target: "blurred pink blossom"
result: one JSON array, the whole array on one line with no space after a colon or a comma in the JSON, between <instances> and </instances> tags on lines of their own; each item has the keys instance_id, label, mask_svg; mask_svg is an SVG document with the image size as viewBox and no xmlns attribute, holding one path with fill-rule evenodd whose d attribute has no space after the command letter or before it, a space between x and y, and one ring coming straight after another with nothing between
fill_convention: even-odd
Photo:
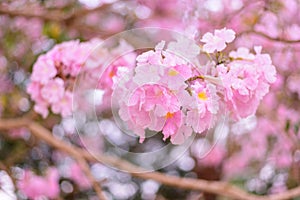
<instances>
[{"instance_id":1,"label":"blurred pink blossom","mask_svg":"<svg viewBox=\"0 0 300 200\"><path fill-rule=\"evenodd\" d=\"M72 180L82 189L89 189L92 185L88 178L86 176L83 172L80 166L76 163L73 163L70 165L69 178Z\"/></svg>"},{"instance_id":2,"label":"blurred pink blossom","mask_svg":"<svg viewBox=\"0 0 300 200\"><path fill-rule=\"evenodd\" d=\"M59 176L58 172L56 168L49 168L45 177L35 175L30 171L26 170L23 177L18 182L18 186L19 190L29 198L35 200L37 200L43 197L47 197L53 199L53 198L57 198L59 195Z\"/></svg>"}]
</instances>

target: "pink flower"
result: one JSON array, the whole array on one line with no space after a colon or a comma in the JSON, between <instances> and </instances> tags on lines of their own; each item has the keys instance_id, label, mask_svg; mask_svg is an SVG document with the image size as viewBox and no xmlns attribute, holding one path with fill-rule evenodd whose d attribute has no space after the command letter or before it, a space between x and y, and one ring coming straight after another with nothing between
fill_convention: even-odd
<instances>
[{"instance_id":1,"label":"pink flower","mask_svg":"<svg viewBox=\"0 0 300 200\"><path fill-rule=\"evenodd\" d=\"M60 114L64 117L71 115L71 90L74 85L76 76L78 75L81 70L83 71L87 70L87 66L83 67L87 59L94 47L98 45L99 40L95 39L81 44L78 40L65 42L57 45L44 55L40 56L34 65L31 77L31 82L28 86L27 91L35 103L34 110L45 118L49 115L49 107L51 107L53 112L57 114Z\"/></svg>"},{"instance_id":2,"label":"pink flower","mask_svg":"<svg viewBox=\"0 0 300 200\"><path fill-rule=\"evenodd\" d=\"M155 50L156 51L151 50L143 53L141 55L137 56L136 61L137 61L137 65L143 65L147 64L154 65L162 65L163 62L162 51L164 47L165 43L165 41L161 41L160 43L156 45Z\"/></svg>"},{"instance_id":3,"label":"pink flower","mask_svg":"<svg viewBox=\"0 0 300 200\"><path fill-rule=\"evenodd\" d=\"M48 116L49 112L48 108L49 104L48 106L47 102L37 102L34 106L34 111L42 115L43 118L46 118Z\"/></svg>"},{"instance_id":4,"label":"pink flower","mask_svg":"<svg viewBox=\"0 0 300 200\"><path fill-rule=\"evenodd\" d=\"M167 51L172 53L178 55L183 58L187 60L192 61L199 55L200 51L200 47L191 39L187 38L187 36L177 36L176 39L178 41L174 42L169 42Z\"/></svg>"},{"instance_id":5,"label":"pink flower","mask_svg":"<svg viewBox=\"0 0 300 200\"><path fill-rule=\"evenodd\" d=\"M45 85L42 87L41 92L41 96L50 103L55 103L57 102L63 97L64 93L64 82L63 80L59 78L54 78L56 79L51 80Z\"/></svg>"},{"instance_id":6,"label":"pink flower","mask_svg":"<svg viewBox=\"0 0 300 200\"><path fill-rule=\"evenodd\" d=\"M200 159L198 157L198 162L200 163L200 167L201 165L215 167L219 166L222 162L226 154L224 147L221 147L217 145L212 147L210 148L212 148L204 157Z\"/></svg>"},{"instance_id":7,"label":"pink flower","mask_svg":"<svg viewBox=\"0 0 300 200\"><path fill-rule=\"evenodd\" d=\"M42 86L40 83L36 82L32 82L28 84L27 91L31 96L31 98L35 101L34 110L36 112L42 115L43 118L45 118L47 117L49 113L48 108L49 104L41 95L41 90Z\"/></svg>"},{"instance_id":8,"label":"pink flower","mask_svg":"<svg viewBox=\"0 0 300 200\"><path fill-rule=\"evenodd\" d=\"M235 33L233 30L224 28L223 29L217 30L214 31L214 36L213 34L208 32L209 33L204 34L201 40L201 42L204 42L203 50L208 53L213 53L215 50L220 51L224 50L226 47L226 43L229 43L233 41L235 37Z\"/></svg>"},{"instance_id":9,"label":"pink flower","mask_svg":"<svg viewBox=\"0 0 300 200\"><path fill-rule=\"evenodd\" d=\"M182 57L175 52L176 53L174 53L168 49L167 50L162 52L163 57L164 57L163 61L163 65L170 67L170 66L183 65L187 65L191 63L188 63L185 57Z\"/></svg>"},{"instance_id":10,"label":"pink flower","mask_svg":"<svg viewBox=\"0 0 300 200\"><path fill-rule=\"evenodd\" d=\"M207 63L205 67L200 68L194 66L176 55L171 53L172 48L182 50L180 45L176 43L171 43L171 49L164 50L165 42L161 42L156 46L154 51L149 51L144 53L137 57L137 65L133 74L127 72L123 79L121 78L114 79L120 81L120 85L116 84L115 93L120 107L119 114L122 120L124 120L128 128L140 137L140 143L145 139L145 130L148 129L154 131L160 132L164 135L163 140L170 138L173 144L180 144L194 132L201 133L213 127L217 119L217 115L227 111L223 108L230 110L233 118L238 119L254 114L261 100L267 93L271 84L276 80L276 71L268 54L261 54L261 47L255 47L256 55L252 54L247 48L240 48L236 51L232 51L230 56L233 60L228 59L224 64ZM218 50L222 50L226 47L226 43L230 42L234 39L235 33L231 30L229 30L225 29L215 31L215 35L209 34L203 37L207 39L211 36L214 39L218 40L212 46L213 51ZM196 59L197 53L195 50L195 54L191 55L191 59ZM182 51L183 54L187 52Z\"/></svg>"},{"instance_id":11,"label":"pink flower","mask_svg":"<svg viewBox=\"0 0 300 200\"><path fill-rule=\"evenodd\" d=\"M222 74L221 70L222 66L218 67L220 74L221 79L222 77L222 83L225 88L225 101L228 107L237 118L242 117L246 117L253 114L256 110L259 103L260 98L256 94L257 89L259 86L259 76L256 71L252 64L244 61L235 61L229 64L230 69L227 73ZM260 86L265 86L264 84Z\"/></svg>"},{"instance_id":12,"label":"pink flower","mask_svg":"<svg viewBox=\"0 0 300 200\"><path fill-rule=\"evenodd\" d=\"M259 104L261 99L268 93L269 89L271 83L275 82L276 78L276 71L274 67L268 54L260 54L261 48L255 47L256 53L254 60L235 60L229 63L227 67L223 65L219 65L217 68L219 76L222 80L222 84L225 90L224 93L224 99L227 106L232 112L233 116L237 119L246 117L251 115L255 113Z\"/></svg>"},{"instance_id":13,"label":"pink flower","mask_svg":"<svg viewBox=\"0 0 300 200\"><path fill-rule=\"evenodd\" d=\"M59 194L59 185L58 181L59 179L59 175L57 169L53 168L49 168L51 169L48 169L46 177L37 176L30 171L25 171L24 176L18 183L18 187L21 192L31 199L36 200L43 197L44 196L53 199L53 198L57 198Z\"/></svg>"},{"instance_id":14,"label":"pink flower","mask_svg":"<svg viewBox=\"0 0 300 200\"><path fill-rule=\"evenodd\" d=\"M67 91L61 99L57 102L51 106L52 111L57 114L61 114L63 118L71 115L72 113L72 93L68 91Z\"/></svg>"},{"instance_id":15,"label":"pink flower","mask_svg":"<svg viewBox=\"0 0 300 200\"><path fill-rule=\"evenodd\" d=\"M54 78L57 74L57 70L52 59L44 55L43 55L39 57L37 61L34 65L33 67L33 71L31 76L31 80L37 82L44 84L48 82L50 79Z\"/></svg>"},{"instance_id":16,"label":"pink flower","mask_svg":"<svg viewBox=\"0 0 300 200\"><path fill-rule=\"evenodd\" d=\"M250 50L248 48L244 47L240 47L236 50L238 51L231 51L229 55L231 57L235 59L246 59L253 60L255 58L254 54L250 53Z\"/></svg>"},{"instance_id":17,"label":"pink flower","mask_svg":"<svg viewBox=\"0 0 300 200\"><path fill-rule=\"evenodd\" d=\"M39 82L35 82L33 81L29 83L27 87L27 93L30 94L32 100L37 101L42 98L41 97L40 91L41 89L41 84Z\"/></svg>"},{"instance_id":18,"label":"pink flower","mask_svg":"<svg viewBox=\"0 0 300 200\"><path fill-rule=\"evenodd\" d=\"M91 183L83 172L79 165L76 163L72 163L70 167L70 172L69 176L80 188L85 189L89 189L91 187Z\"/></svg>"},{"instance_id":19,"label":"pink flower","mask_svg":"<svg viewBox=\"0 0 300 200\"><path fill-rule=\"evenodd\" d=\"M121 70L127 69L125 70L132 71L133 71L135 60L136 55L134 53L129 53L120 57L107 67L101 76L100 80L99 78L99 83L98 88L104 91L104 94L102 100L103 100L100 106L102 109L106 109L110 108L111 104L111 97L113 92L114 82L123 75L122 73L118 72L120 68L124 68Z\"/></svg>"},{"instance_id":20,"label":"pink flower","mask_svg":"<svg viewBox=\"0 0 300 200\"><path fill-rule=\"evenodd\" d=\"M144 129L148 128L155 131L163 131L164 139L168 138L176 133L181 124L181 116L180 105L175 95L169 90L167 88L157 84L146 84L136 89L130 97L126 104L126 108L121 109L127 109L127 113L129 114L129 118L123 118L123 120L128 121L132 129L136 130L136 134L140 135L140 142L144 141Z\"/></svg>"},{"instance_id":21,"label":"pink flower","mask_svg":"<svg viewBox=\"0 0 300 200\"><path fill-rule=\"evenodd\" d=\"M180 92L180 91L185 89L187 86L185 82L188 78L192 77L193 73L191 67L188 65L175 65L177 66L166 68L163 75L161 78L160 82L167 86L171 89L171 90Z\"/></svg>"},{"instance_id":22,"label":"pink flower","mask_svg":"<svg viewBox=\"0 0 300 200\"><path fill-rule=\"evenodd\" d=\"M58 44L46 54L55 64L56 66L61 68L61 72L65 75L77 76L78 75L92 48L97 45L97 41L93 41L84 43L80 43L78 39L73 41L69 41L59 44Z\"/></svg>"},{"instance_id":23,"label":"pink flower","mask_svg":"<svg viewBox=\"0 0 300 200\"><path fill-rule=\"evenodd\" d=\"M219 98L216 94L216 88L215 86L211 84L207 84L203 82L198 82L198 81L192 85L192 92L194 100L197 103L190 104L190 108L187 112L187 124L191 126L195 132L200 133L201 133L207 129L211 128L214 122L214 116L218 111L219 107L219 103L218 102Z\"/></svg>"},{"instance_id":24,"label":"pink flower","mask_svg":"<svg viewBox=\"0 0 300 200\"><path fill-rule=\"evenodd\" d=\"M184 143L187 138L191 136L193 131L192 128L183 123L179 128L175 134L171 136L171 143L174 144L179 144L177 145ZM184 117L182 120L183 121L185 121Z\"/></svg>"},{"instance_id":25,"label":"pink flower","mask_svg":"<svg viewBox=\"0 0 300 200\"><path fill-rule=\"evenodd\" d=\"M178 112L172 113L168 112L165 117L166 119L166 121L162 130L162 132L164 136L163 140L165 140L170 137L173 138L174 136L177 132L181 126L182 124L182 112L180 111L176 111Z\"/></svg>"},{"instance_id":26,"label":"pink flower","mask_svg":"<svg viewBox=\"0 0 300 200\"><path fill-rule=\"evenodd\" d=\"M183 143L187 137L191 135L193 129L197 131L202 132L212 126L214 119L213 115L217 113L218 109L218 98L216 94L216 87L211 84L201 84L196 81L187 84L186 80L192 77L196 77L200 75L197 68L168 50L163 50L165 43L161 42L155 47L155 51L148 51L137 57L137 65L134 76L126 82L127 87L120 90L120 94L125 98L120 101L120 109L119 113L121 118L125 121L130 129L136 134L140 136L140 143L145 139L145 129L149 129L157 132L161 131L164 136L163 141L170 137L172 143L177 144ZM187 90L188 86L195 93L192 97Z\"/></svg>"},{"instance_id":27,"label":"pink flower","mask_svg":"<svg viewBox=\"0 0 300 200\"><path fill-rule=\"evenodd\" d=\"M154 51L152 50L142 53L141 55L137 56L137 65L157 65L169 67L179 65L187 64L187 61L183 58L178 55L175 54L179 52L175 52L173 53L174 50L171 49L163 50L165 45L165 41L162 41L156 45ZM175 41L173 45L170 46L174 47L175 43ZM198 52L196 52L194 56L196 56Z\"/></svg>"},{"instance_id":28,"label":"pink flower","mask_svg":"<svg viewBox=\"0 0 300 200\"><path fill-rule=\"evenodd\" d=\"M254 49L256 53L255 59L254 60L254 64L259 73L264 81L270 83L274 83L276 80L276 69L274 65L272 65L272 61L270 55L268 54L261 54L262 47L260 46L255 46Z\"/></svg>"}]
</instances>

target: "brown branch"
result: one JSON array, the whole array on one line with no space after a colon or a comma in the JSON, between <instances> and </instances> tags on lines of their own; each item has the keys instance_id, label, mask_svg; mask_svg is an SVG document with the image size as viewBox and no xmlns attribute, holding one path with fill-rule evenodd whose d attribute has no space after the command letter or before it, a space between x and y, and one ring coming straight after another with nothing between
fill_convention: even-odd
<instances>
[{"instance_id":1,"label":"brown branch","mask_svg":"<svg viewBox=\"0 0 300 200\"><path fill-rule=\"evenodd\" d=\"M51 145L60 149L63 147L61 146L68 145L60 141L55 139L52 135L50 131L39 124L34 122L29 122L27 126L36 137L46 142ZM90 172L88 164L86 160L82 155L82 154L74 149L74 150L71 148L69 149L73 151L69 151L68 153L73 156L86 175L89 180L93 185L94 189L96 192L100 200L106 200L106 198L103 193L102 190L99 185L95 180ZM49 142L51 141L52 143Z\"/></svg>"},{"instance_id":2,"label":"brown branch","mask_svg":"<svg viewBox=\"0 0 300 200\"><path fill-rule=\"evenodd\" d=\"M25 118L21 119L13 120L9 120L5 121L1 120L0 125L0 129L8 129L22 127L27 127L32 133L34 135L39 139L46 142L50 145L59 149L64 149L64 145L68 146L68 145L61 141L56 140L52 135L50 131L39 124L31 121ZM99 185L95 180L92 175L89 169L89 167L86 160L82 155L82 154L74 149L68 147L69 151L64 151L70 154L78 163L86 175L89 180L93 185L93 187L97 194L100 200L106 200L106 199Z\"/></svg>"},{"instance_id":3,"label":"brown branch","mask_svg":"<svg viewBox=\"0 0 300 200\"><path fill-rule=\"evenodd\" d=\"M285 43L289 44L293 44L300 43L300 40L290 40L282 38L278 38L278 37L275 38L268 35L264 33L253 30L247 30L249 31L244 31L238 34L237 33L237 37L241 36L242 35L250 35L252 34L260 36L267 39L271 41Z\"/></svg>"},{"instance_id":4,"label":"brown branch","mask_svg":"<svg viewBox=\"0 0 300 200\"><path fill-rule=\"evenodd\" d=\"M89 166L85 158L79 153L77 158L75 157L79 165L83 171L86 175L90 182L92 183L93 187L97 194L100 199L101 200L105 200L106 198L103 193L101 188L100 187L99 183L95 180L89 168Z\"/></svg>"},{"instance_id":5,"label":"brown branch","mask_svg":"<svg viewBox=\"0 0 300 200\"><path fill-rule=\"evenodd\" d=\"M88 24L82 22L81 18L91 13L105 11L109 10L110 13L114 13L116 16L121 14L108 9L111 7L111 4L104 4L98 7L91 9L81 8L74 11L66 12L61 11L63 10L49 10L42 8L38 9L27 7L20 9L11 9L6 5L0 4L0 14L7 15L11 17L17 17L19 16L27 18L37 18L46 21L51 21L59 23L64 25L69 28L73 28L83 33L88 33L97 34L101 35L101 37L105 38L115 34L107 31L108 30L102 30L93 26L89 26Z\"/></svg>"},{"instance_id":6,"label":"brown branch","mask_svg":"<svg viewBox=\"0 0 300 200\"><path fill-rule=\"evenodd\" d=\"M99 11L107 9L111 5L109 4L105 4L100 6L93 9L88 9L84 8L76 10L70 13L66 13L61 10L53 10L39 9L27 7L20 9L12 9L7 5L0 4L0 14L9 15L7 16L13 17L20 16L30 18L39 18L47 21L66 22L75 20L77 18L82 17L90 13Z\"/></svg>"},{"instance_id":7,"label":"brown branch","mask_svg":"<svg viewBox=\"0 0 300 200\"><path fill-rule=\"evenodd\" d=\"M46 14L44 10L34 10L34 11L30 9L10 9L9 6L5 5L0 5L0 14L7 15L11 17L15 17L20 16L30 18L38 18L50 21L60 21L65 19L66 18L66 14L64 14L60 11L48 11Z\"/></svg>"},{"instance_id":8,"label":"brown branch","mask_svg":"<svg viewBox=\"0 0 300 200\"><path fill-rule=\"evenodd\" d=\"M50 131L39 124L26 118L17 118L15 119L0 119L0 129L5 130L13 128L22 127L26 127L31 130L32 134L39 139L44 141L49 145L62 151L68 154L78 160L83 158L87 161L101 162L117 168L123 171L127 171L129 173L133 176L138 177L144 179L151 179L159 182L163 184L179 188L199 191L212 193L228 197L233 199L252 200L282 200L300 196L300 186L282 193L278 194L271 195L265 196L259 196L252 194L248 193L237 187L225 182L219 181L210 181L199 179L183 178L172 176L157 172L140 173L144 170L132 164L119 158L103 155L105 154L92 155L85 150L66 143L53 137Z\"/></svg>"}]
</instances>

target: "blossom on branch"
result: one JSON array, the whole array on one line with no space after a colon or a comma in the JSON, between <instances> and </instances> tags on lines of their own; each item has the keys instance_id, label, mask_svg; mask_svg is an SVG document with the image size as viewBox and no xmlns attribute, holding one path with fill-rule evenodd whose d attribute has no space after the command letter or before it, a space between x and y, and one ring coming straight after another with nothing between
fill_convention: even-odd
<instances>
[{"instance_id":1,"label":"blossom on branch","mask_svg":"<svg viewBox=\"0 0 300 200\"><path fill-rule=\"evenodd\" d=\"M224 28L223 29L217 30L214 31L214 34L213 34L209 32L204 34L201 40L201 42L202 42L206 43L203 45L203 50L208 53L213 53L215 50L220 51L224 50L226 47L226 43L229 43L233 41L235 37L235 33L233 30Z\"/></svg>"}]
</instances>

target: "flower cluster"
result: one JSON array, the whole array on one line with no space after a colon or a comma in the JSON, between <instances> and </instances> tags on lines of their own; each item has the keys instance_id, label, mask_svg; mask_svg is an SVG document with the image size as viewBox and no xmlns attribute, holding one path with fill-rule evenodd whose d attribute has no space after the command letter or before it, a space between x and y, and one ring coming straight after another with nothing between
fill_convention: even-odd
<instances>
[{"instance_id":1,"label":"flower cluster","mask_svg":"<svg viewBox=\"0 0 300 200\"><path fill-rule=\"evenodd\" d=\"M99 75L99 69L104 72L97 89L101 89L106 101L110 97L112 92L111 88L113 83L113 79L119 66L133 66L135 59L135 54L123 56L113 62L104 70L103 66L107 60L120 51L132 48L127 43L121 42L119 46L112 50L96 48L102 41L98 39L94 39L88 42L71 41L62 43L57 45L47 53L39 57L34 65L31 77L31 81L27 87L27 91L35 103L34 110L45 118L49 115L49 106L54 114L59 114L63 117L71 116L72 110L72 93L76 79L80 74L85 73L89 74L89 81L99 81L99 77L92 76L94 74Z\"/></svg>"},{"instance_id":2,"label":"flower cluster","mask_svg":"<svg viewBox=\"0 0 300 200\"><path fill-rule=\"evenodd\" d=\"M165 42L163 41L156 46L154 52L153 50L143 53L137 57L137 64L134 73L127 71L127 75L123 75L123 79L119 81L119 85L116 89L118 96L120 109L119 113L121 117L132 131L140 137L140 142L143 142L146 136L144 131L148 129L157 132L162 132L164 141L170 137L171 143L176 144L183 143L188 136L193 132L202 133L212 127L220 114L230 113L233 119L239 120L255 113L261 99L267 94L270 84L274 82L276 72L274 67L268 54L261 54L261 47L255 47L255 55L251 53L249 49L242 47L226 56L221 54L221 50L225 49L227 43L232 42L235 36L234 31L229 29L215 30L215 36L210 33L206 33L201 41L205 43L202 50L209 54L217 50L217 53L209 56L210 60L206 66L197 66L191 62L196 59L200 52L200 48L191 47L195 53L186 60L184 54L172 51L183 45L180 39L177 43L171 42L165 50Z\"/></svg>"},{"instance_id":3,"label":"flower cluster","mask_svg":"<svg viewBox=\"0 0 300 200\"><path fill-rule=\"evenodd\" d=\"M231 110L235 118L240 119L254 114L259 104L261 99L267 94L269 90L270 84L275 82L276 78L275 76L276 74L275 68L272 64L271 57L267 54L261 54L261 47L255 47L256 56L250 53L244 49L239 48L237 52L231 52L229 56L232 56L233 61L226 66L222 64L217 67L218 72L223 84L224 88L224 100L229 110Z\"/></svg>"},{"instance_id":4,"label":"flower cluster","mask_svg":"<svg viewBox=\"0 0 300 200\"><path fill-rule=\"evenodd\" d=\"M181 105L190 103L191 98L185 90L188 86L184 81L193 75L191 74L199 75L199 72L191 66L188 62L168 51L163 50L165 42L161 42L156 46L155 51L149 51L142 54L137 57L137 66L133 77L129 76L127 81L121 81L119 86L115 90L120 90L119 93L122 97L119 102L120 106L120 115L123 120L126 121L130 129L140 136L140 143L145 139L145 129L149 129L157 132L162 131L165 140L170 136L173 143L181 143L185 135L187 136L191 134L191 129L186 124L186 117L182 108L181 110ZM122 87L124 85L127 87Z\"/></svg>"},{"instance_id":5,"label":"flower cluster","mask_svg":"<svg viewBox=\"0 0 300 200\"><path fill-rule=\"evenodd\" d=\"M206 33L201 40L204 44L202 48L184 37L178 37L176 42L171 42L166 46L164 40L156 45L155 49L143 53L136 57L136 53L128 53L124 56L122 52L134 51L125 41L121 41L118 47L109 50L104 47L96 48L97 40L92 40L91 42L81 43L74 41L63 43L56 46L46 54L39 57L33 68L31 82L28 87L28 92L36 103L34 109L44 117L48 116L48 106L55 113L60 114L64 117L71 114L72 97L71 92L76 77L82 69L89 73L87 82L92 80L97 83L95 87L102 91L101 108L110 108L113 90L120 108L119 113L121 118L136 135L140 136L140 143L146 138L145 130L162 132L164 141L168 138L175 144L183 143L193 132L201 133L212 128L219 116L229 112L233 119L238 120L254 114L261 100L269 92L269 87L275 80L276 72L269 55L261 53L261 47L255 47L255 55L248 48L240 47L235 51L231 51L228 55L223 51L228 43L234 41L235 33L232 29L216 30L212 33ZM208 55L209 61L203 67L199 63L199 57L201 50ZM111 61L107 66L107 60Z\"/></svg>"},{"instance_id":6,"label":"flower cluster","mask_svg":"<svg viewBox=\"0 0 300 200\"><path fill-rule=\"evenodd\" d=\"M72 105L72 87L76 77L79 73L89 53L93 46L92 43L81 43L78 41L69 41L57 45L47 53L39 57L34 65L31 77L31 81L27 88L27 92L30 94L31 98L35 103L34 109L37 113L41 114L44 118L48 116L49 112L48 108L51 107L52 113L60 114L64 117L71 115Z\"/></svg>"}]
</instances>

